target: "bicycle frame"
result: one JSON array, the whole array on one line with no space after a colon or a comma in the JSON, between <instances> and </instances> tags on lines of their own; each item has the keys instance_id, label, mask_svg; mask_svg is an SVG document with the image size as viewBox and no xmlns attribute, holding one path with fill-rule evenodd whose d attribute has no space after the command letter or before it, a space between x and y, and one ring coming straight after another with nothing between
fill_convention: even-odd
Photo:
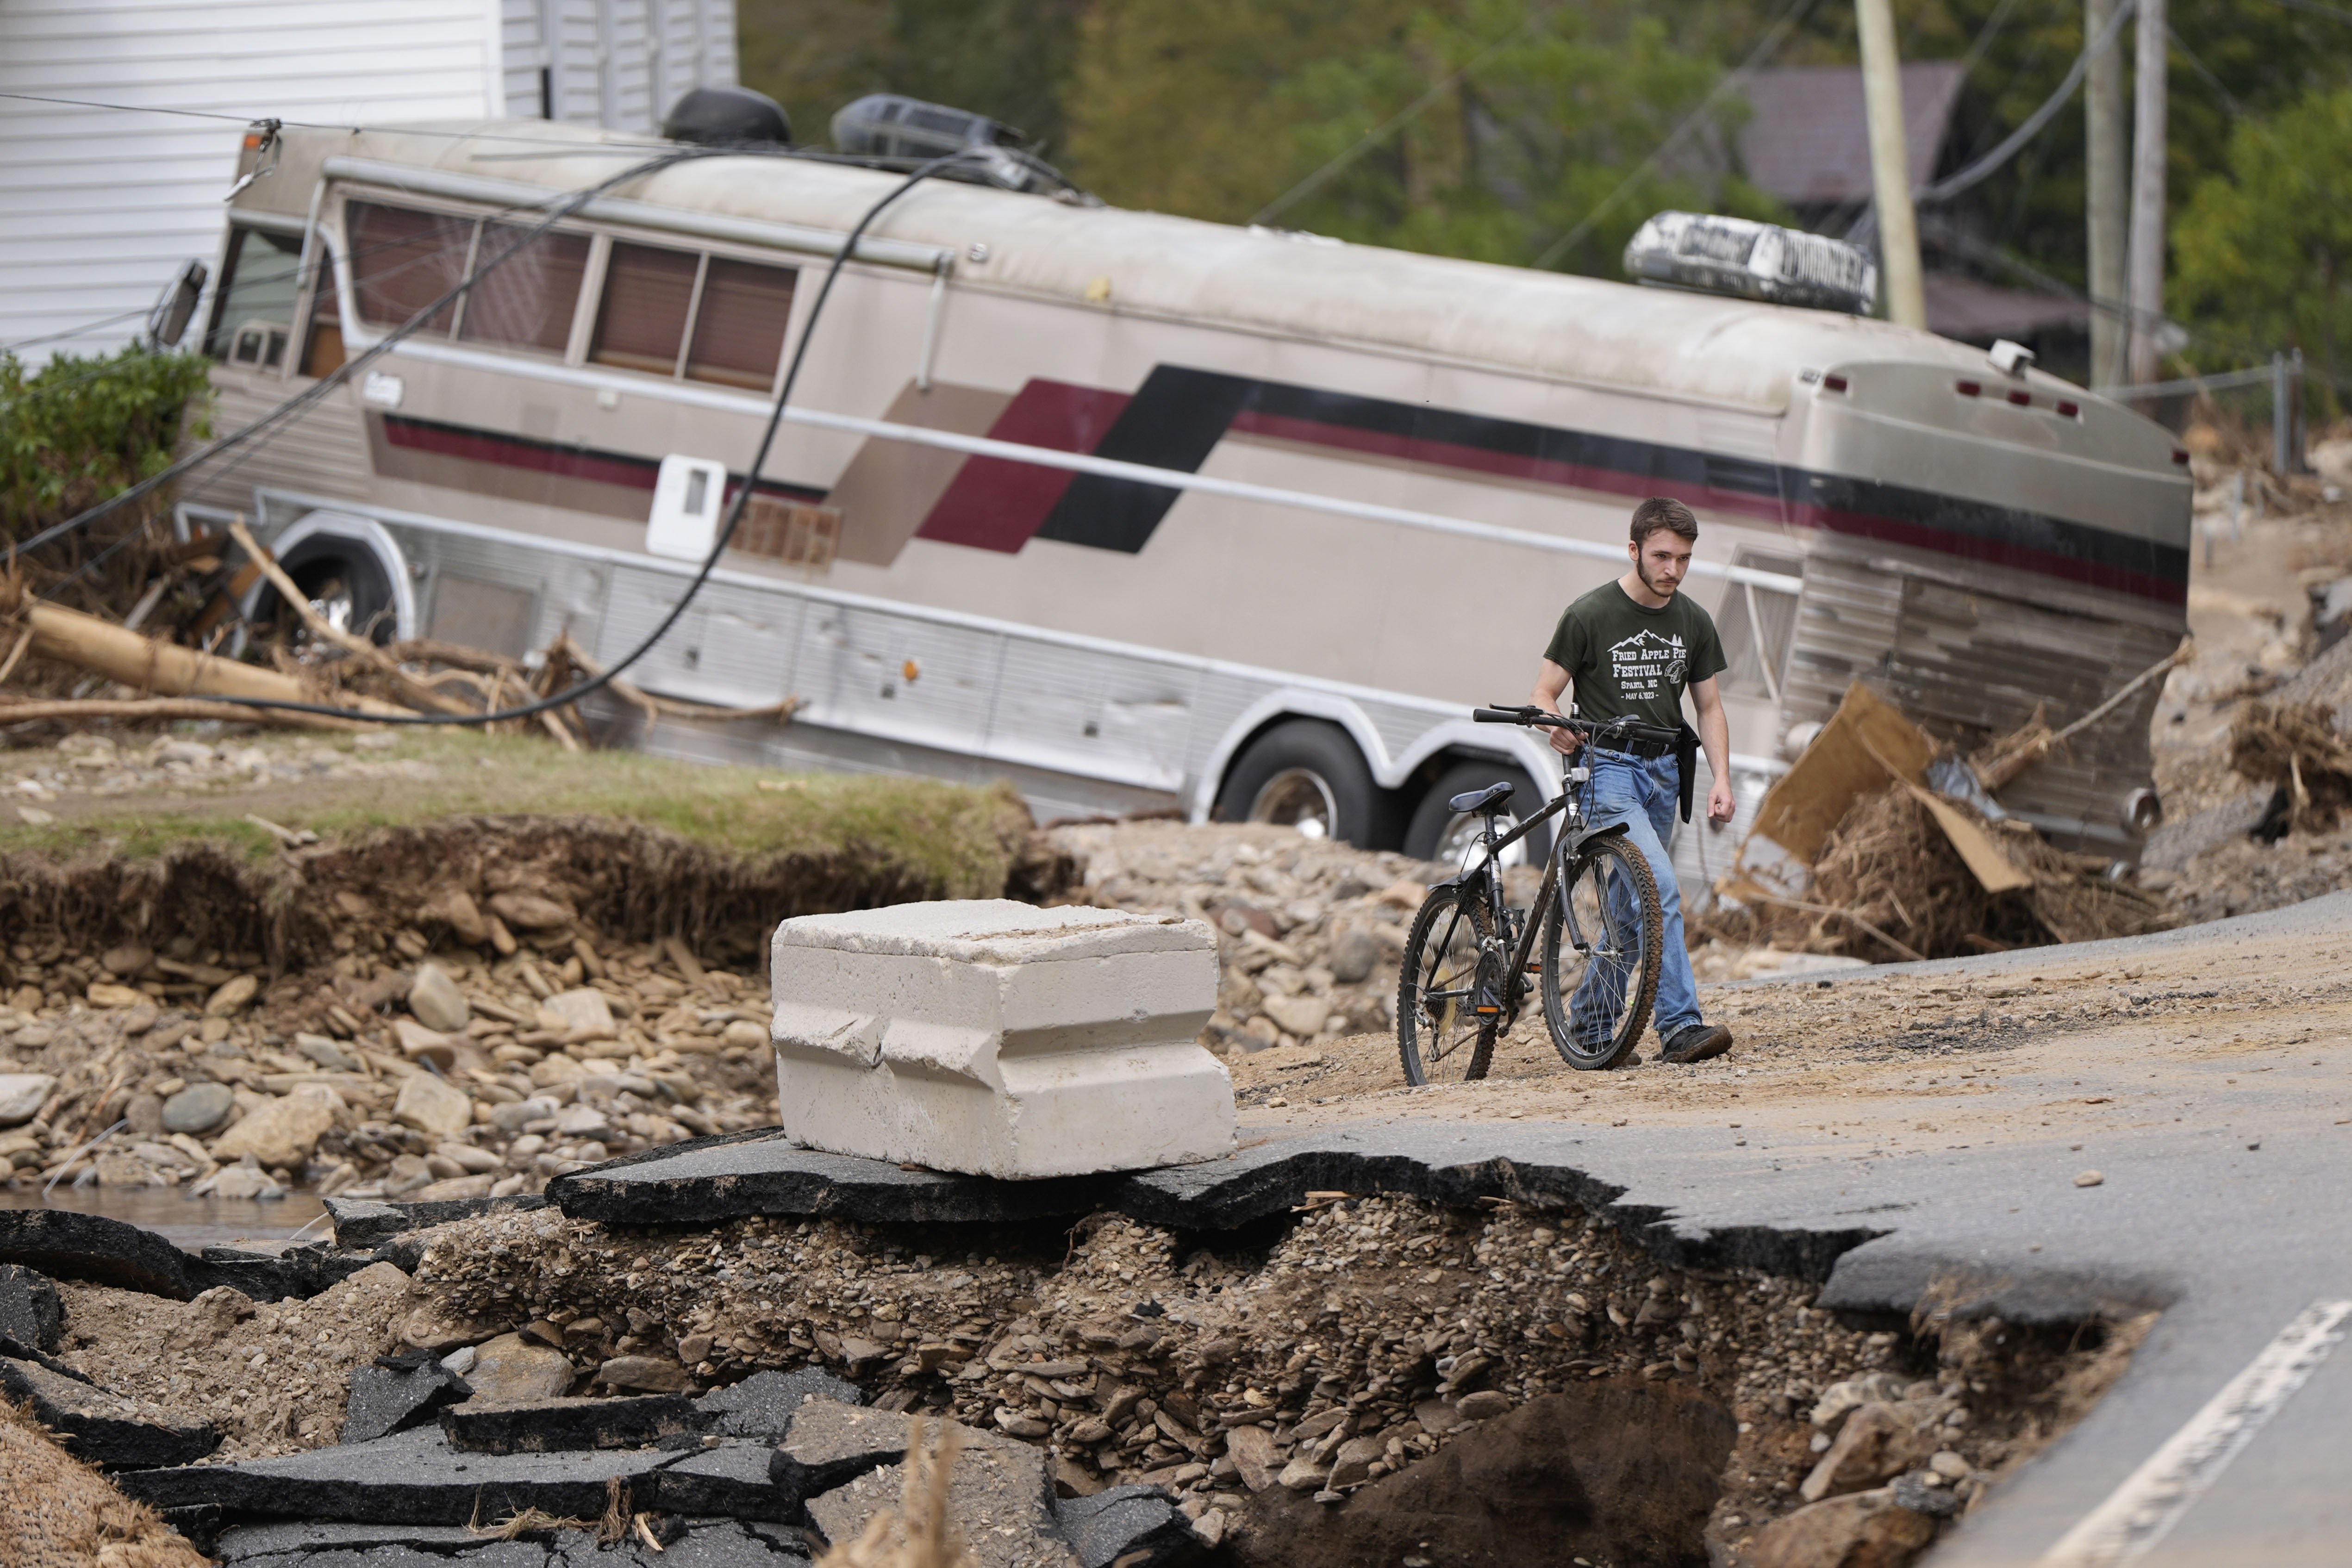
<instances>
[{"instance_id":1,"label":"bicycle frame","mask_svg":"<svg viewBox=\"0 0 2352 1568\"><path fill-rule=\"evenodd\" d=\"M1474 1008L1482 1014L1493 1011L1498 1033L1514 1026L1526 998L1530 962L1542 922L1538 916L1561 884L1563 869L1592 841L1624 833L1627 825L1619 821L1595 829L1587 827L1578 788L1590 789L1591 768L1563 759L1563 788L1559 795L1506 834L1496 833L1494 810L1489 810L1480 841L1483 853L1477 863L1451 879L1456 885L1478 884L1473 892L1486 904L1495 930L1505 934L1509 954L1500 997L1474 998ZM1507 907L1499 864L1500 853L1553 816L1562 817L1561 831L1555 838L1538 894L1528 908L1524 930L1513 932L1513 912ZM1589 950L1590 941L1577 926L1573 909L1563 909L1567 936L1579 953ZM1455 929L1450 925L1441 941L1441 949L1452 942Z\"/></svg>"}]
</instances>

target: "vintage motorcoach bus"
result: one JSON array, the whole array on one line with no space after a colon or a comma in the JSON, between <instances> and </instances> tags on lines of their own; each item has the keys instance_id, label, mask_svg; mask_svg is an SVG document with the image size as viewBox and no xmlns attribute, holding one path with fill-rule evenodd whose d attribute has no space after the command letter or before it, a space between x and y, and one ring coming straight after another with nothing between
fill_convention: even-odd
<instances>
[{"instance_id":1,"label":"vintage motorcoach bus","mask_svg":"<svg viewBox=\"0 0 2352 1568\"><path fill-rule=\"evenodd\" d=\"M1937 733L1966 746L2023 721L2039 703L2063 724L2167 653L2183 632L2191 494L2184 453L2136 413L1983 350L1853 315L1412 255L934 180L890 207L843 270L737 548L633 679L659 694L740 706L802 699L791 724L657 725L645 744L768 763L1012 778L1045 816L1154 808L1281 821L1428 855L1452 832L1445 796L1497 776L1549 799L1559 768L1526 733L1471 725L1469 706L1521 697L1561 607L1618 571L1633 499L1677 495L1705 524L1695 592L1719 623L1741 815L1854 679L1872 681ZM678 163L591 202L261 448L206 475L192 503L249 514L299 580L386 635L430 635L522 655L564 632L608 663L637 644L692 577L694 528L747 463L827 261L896 173L814 160L724 155ZM344 132L292 129L232 204L209 334L221 430L257 416L436 298L557 195L595 183L665 144L588 129L511 121ZM2130 800L2147 783L2150 688L2008 791L2010 808L2071 842L2128 857ZM1684 831L1677 864L1720 873L1736 838ZM1123 462L1223 490L1139 484ZM654 511L665 473L698 493Z\"/></svg>"}]
</instances>

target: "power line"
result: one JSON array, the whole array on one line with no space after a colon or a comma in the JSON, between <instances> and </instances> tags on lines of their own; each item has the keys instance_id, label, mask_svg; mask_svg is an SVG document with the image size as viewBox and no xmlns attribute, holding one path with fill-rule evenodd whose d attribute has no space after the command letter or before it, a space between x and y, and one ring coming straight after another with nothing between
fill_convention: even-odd
<instances>
[{"instance_id":1,"label":"power line","mask_svg":"<svg viewBox=\"0 0 2352 1568\"><path fill-rule=\"evenodd\" d=\"M148 317L152 311L152 305L124 311L73 328L33 338L0 345L0 353L12 354L20 350L81 336L127 319Z\"/></svg>"}]
</instances>

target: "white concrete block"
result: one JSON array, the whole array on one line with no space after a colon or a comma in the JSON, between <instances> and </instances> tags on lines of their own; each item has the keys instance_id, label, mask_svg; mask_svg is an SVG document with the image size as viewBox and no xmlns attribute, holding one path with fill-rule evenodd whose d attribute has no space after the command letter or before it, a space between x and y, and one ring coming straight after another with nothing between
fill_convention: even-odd
<instances>
[{"instance_id":1,"label":"white concrete block","mask_svg":"<svg viewBox=\"0 0 2352 1568\"><path fill-rule=\"evenodd\" d=\"M1000 1177L1037 1177L1146 1168L1219 1157L1234 1149L1235 1117L1230 1075L1196 1040L1216 1002L1216 941L1205 924L1091 908L1041 909L1011 900L930 902L783 921L772 940L773 1025L782 1127L803 1146Z\"/></svg>"}]
</instances>

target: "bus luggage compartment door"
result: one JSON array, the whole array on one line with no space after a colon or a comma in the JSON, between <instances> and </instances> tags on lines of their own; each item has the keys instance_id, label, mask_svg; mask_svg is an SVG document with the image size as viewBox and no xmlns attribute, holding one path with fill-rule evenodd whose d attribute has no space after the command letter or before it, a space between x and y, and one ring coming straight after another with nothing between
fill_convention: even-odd
<instances>
[{"instance_id":1,"label":"bus luggage compartment door","mask_svg":"<svg viewBox=\"0 0 2352 1568\"><path fill-rule=\"evenodd\" d=\"M792 694L793 665L804 605L797 596L764 592L733 584L707 582L677 622L626 676L636 684L655 693L727 706L759 706L777 703ZM609 668L634 650L676 604L690 582L686 577L625 567L616 570L608 609L599 632L595 656Z\"/></svg>"}]
</instances>

